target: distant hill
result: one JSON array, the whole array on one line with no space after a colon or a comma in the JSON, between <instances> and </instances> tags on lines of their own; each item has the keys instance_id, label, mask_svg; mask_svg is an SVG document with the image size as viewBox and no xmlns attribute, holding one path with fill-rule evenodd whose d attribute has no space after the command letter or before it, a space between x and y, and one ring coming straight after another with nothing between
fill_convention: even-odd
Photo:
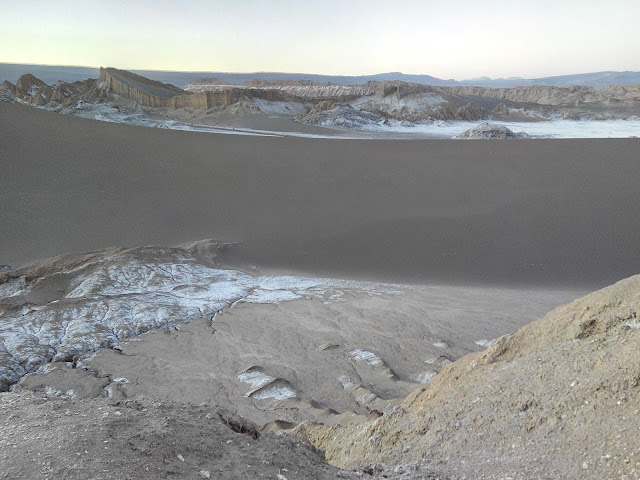
<instances>
[{"instance_id":1,"label":"distant hill","mask_svg":"<svg viewBox=\"0 0 640 480\"><path fill-rule=\"evenodd\" d=\"M417 75L394 72L357 76L342 76L296 73L267 72L245 73L203 72L187 72L144 70L132 70L130 71L156 81L183 87L192 82L208 77L213 77L228 84L241 84L253 80L262 80L270 82L293 80L306 80L322 83L328 82L339 85L350 85L366 83L368 81L379 81L400 80L405 82L436 86L461 86L506 87L540 85L561 87L573 85L588 86L599 88L609 85L640 85L640 72L599 72L527 79L517 77L492 79L487 77L458 81L451 79L441 79L428 75ZM22 74L29 73L49 84L53 84L59 80L69 82L99 77L99 69L90 67L47 66L38 65L0 63L0 83L5 80L15 83Z\"/></svg>"},{"instance_id":2,"label":"distant hill","mask_svg":"<svg viewBox=\"0 0 640 480\"><path fill-rule=\"evenodd\" d=\"M29 73L41 80L48 85L52 85L59 81L72 82L89 78L98 78L100 69L89 67L61 66L48 66L25 64L16 64L0 63L0 83L6 80L15 84L21 75Z\"/></svg>"}]
</instances>

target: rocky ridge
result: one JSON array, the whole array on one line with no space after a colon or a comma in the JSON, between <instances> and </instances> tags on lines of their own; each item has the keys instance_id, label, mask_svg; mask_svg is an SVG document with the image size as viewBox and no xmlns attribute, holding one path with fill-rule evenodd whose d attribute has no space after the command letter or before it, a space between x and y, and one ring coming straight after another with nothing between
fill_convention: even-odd
<instances>
[{"instance_id":1,"label":"rocky ridge","mask_svg":"<svg viewBox=\"0 0 640 480\"><path fill-rule=\"evenodd\" d=\"M79 98L88 93L95 84L95 80L91 79L70 83L60 81L52 86L46 84L32 75L27 74L20 77L16 84L14 85L7 81L3 82L2 86L13 95L23 101L36 105L41 106L53 103L64 105L75 101Z\"/></svg>"},{"instance_id":2,"label":"rocky ridge","mask_svg":"<svg viewBox=\"0 0 640 480\"><path fill-rule=\"evenodd\" d=\"M235 87L242 87L248 90L279 90L293 97L301 99L341 99L346 100L375 93L376 89L376 85L372 83L357 85L337 85L329 83L318 83L306 80L269 82L261 80L252 80ZM216 91L226 88L229 84L205 78L194 82L190 82L184 89L192 92L207 91Z\"/></svg>"},{"instance_id":3,"label":"rocky ridge","mask_svg":"<svg viewBox=\"0 0 640 480\"><path fill-rule=\"evenodd\" d=\"M491 119L506 121L537 121L555 118L578 119L598 119L635 118L640 116L640 91L638 86L608 86L600 90L589 87L532 86L508 88L461 87L430 86L399 81L368 82L360 85L335 85L304 80L275 82L253 81L245 85L228 85L215 79L207 78L191 83L182 89L173 85L154 81L127 71L101 67L99 78L73 83L59 82L51 86L28 74L21 77L15 85L5 81L3 99L13 101L6 91L21 101L58 111L79 102L116 104L123 108L135 109L139 106L173 118L187 112L191 119L197 113L202 119L226 110L291 118L307 124L359 129L391 121L418 123L441 121L474 121ZM325 102L336 107L327 110Z\"/></svg>"},{"instance_id":4,"label":"rocky ridge","mask_svg":"<svg viewBox=\"0 0 640 480\"><path fill-rule=\"evenodd\" d=\"M454 95L479 97L486 98L493 98L521 103L557 106L597 102L608 98L606 94L598 94L595 88L578 86L568 87L538 86L532 86L530 87L496 88L470 87L449 87L449 92Z\"/></svg>"}]
</instances>

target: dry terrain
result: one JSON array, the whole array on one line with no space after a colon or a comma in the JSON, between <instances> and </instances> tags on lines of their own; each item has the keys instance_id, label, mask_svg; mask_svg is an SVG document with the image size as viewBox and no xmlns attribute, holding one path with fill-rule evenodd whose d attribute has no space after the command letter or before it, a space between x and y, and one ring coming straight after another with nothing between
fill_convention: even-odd
<instances>
[{"instance_id":1,"label":"dry terrain","mask_svg":"<svg viewBox=\"0 0 640 480\"><path fill-rule=\"evenodd\" d=\"M640 479L640 345L640 276L634 276L552 311L543 318L499 339L484 352L471 354L445 367L432 384L409 395L396 412L371 421L363 419L360 424L330 427L312 424L299 427L297 432L324 450L331 463L347 468L369 464L418 462L425 467L459 479L539 478Z\"/></svg>"},{"instance_id":2,"label":"dry terrain","mask_svg":"<svg viewBox=\"0 0 640 480\"><path fill-rule=\"evenodd\" d=\"M250 265L335 276L374 278L384 281L502 284L598 288L639 271L640 201L636 186L640 165L636 160L639 139L467 141L425 140L345 140L232 136L162 130L92 121L0 102L0 152L0 225L0 264L19 265L67 252L78 252L114 246L173 245L204 238L245 242L240 259Z\"/></svg>"},{"instance_id":3,"label":"dry terrain","mask_svg":"<svg viewBox=\"0 0 640 480\"><path fill-rule=\"evenodd\" d=\"M216 135L111 124L0 102L0 395L0 478L260 478L282 480L315 478L564 479L640 478L640 277L634 276L556 309L589 291L640 271L640 217L638 140L510 140L428 141L352 140ZM168 87L130 77L146 89L172 90Z\"/></svg>"}]
</instances>

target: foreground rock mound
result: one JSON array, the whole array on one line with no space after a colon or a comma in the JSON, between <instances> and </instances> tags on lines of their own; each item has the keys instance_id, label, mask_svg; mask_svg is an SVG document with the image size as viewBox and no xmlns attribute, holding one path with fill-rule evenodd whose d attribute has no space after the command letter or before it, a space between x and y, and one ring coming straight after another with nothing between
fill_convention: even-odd
<instances>
[{"instance_id":1,"label":"foreground rock mound","mask_svg":"<svg viewBox=\"0 0 640 480\"><path fill-rule=\"evenodd\" d=\"M524 138L527 136L521 133L516 133L503 125L487 123L486 122L467 130L459 135L457 138L466 139L501 139Z\"/></svg>"},{"instance_id":2,"label":"foreground rock mound","mask_svg":"<svg viewBox=\"0 0 640 480\"><path fill-rule=\"evenodd\" d=\"M325 451L329 462L344 467L390 463L415 462L458 479L469 478L640 478L640 300L640 276L634 276L553 311L543 318L524 327L515 334L501 337L484 352L470 354L444 368L431 385L408 396L396 412L374 420L363 419L359 424L329 427L317 424L302 424L297 431Z\"/></svg>"},{"instance_id":3,"label":"foreground rock mound","mask_svg":"<svg viewBox=\"0 0 640 480\"><path fill-rule=\"evenodd\" d=\"M349 105L344 105L332 104L329 102L323 101L314 106L310 111L305 114L299 116L295 119L305 124L329 127L338 127L354 129L358 129L380 124L385 120L374 113L358 110Z\"/></svg>"}]
</instances>

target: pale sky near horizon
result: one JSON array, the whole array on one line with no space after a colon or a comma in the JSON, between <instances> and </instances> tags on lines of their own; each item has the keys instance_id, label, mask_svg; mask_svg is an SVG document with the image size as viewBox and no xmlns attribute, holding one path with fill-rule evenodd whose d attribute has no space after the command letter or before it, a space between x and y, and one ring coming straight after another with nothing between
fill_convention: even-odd
<instances>
[{"instance_id":1,"label":"pale sky near horizon","mask_svg":"<svg viewBox=\"0 0 640 480\"><path fill-rule=\"evenodd\" d=\"M640 71L640 40L639 36L640 0L458 0L452 1L294 0L185 0L177 2L163 0L111 1L75 0L5 2L1 3L0 62L58 65L106 66L131 69L246 72L269 71L355 75L396 71L459 79L518 76L527 78L611 70Z\"/></svg>"}]
</instances>

